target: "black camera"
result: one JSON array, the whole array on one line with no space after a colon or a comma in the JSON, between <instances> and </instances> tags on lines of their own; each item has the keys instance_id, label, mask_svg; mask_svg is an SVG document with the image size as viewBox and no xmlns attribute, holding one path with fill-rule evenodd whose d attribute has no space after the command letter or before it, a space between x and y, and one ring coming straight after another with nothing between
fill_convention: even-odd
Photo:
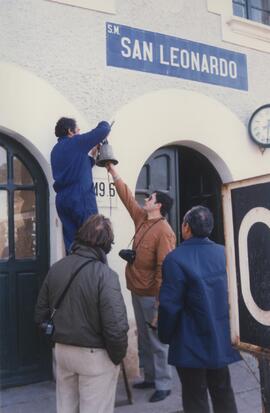
<instances>
[{"instance_id":1,"label":"black camera","mask_svg":"<svg viewBox=\"0 0 270 413\"><path fill-rule=\"evenodd\" d=\"M136 251L131 249L123 249L119 251L119 256L130 264L132 264L134 261L136 257Z\"/></svg>"},{"instance_id":2,"label":"black camera","mask_svg":"<svg viewBox=\"0 0 270 413\"><path fill-rule=\"evenodd\" d=\"M53 320L48 320L41 323L40 328L43 334L47 336L52 336L54 331L54 325L52 321Z\"/></svg>"}]
</instances>

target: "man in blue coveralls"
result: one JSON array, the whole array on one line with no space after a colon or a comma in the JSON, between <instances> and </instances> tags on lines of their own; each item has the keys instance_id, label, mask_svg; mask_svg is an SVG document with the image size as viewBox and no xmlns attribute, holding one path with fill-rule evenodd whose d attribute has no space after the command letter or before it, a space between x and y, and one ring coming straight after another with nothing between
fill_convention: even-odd
<instances>
[{"instance_id":1,"label":"man in blue coveralls","mask_svg":"<svg viewBox=\"0 0 270 413\"><path fill-rule=\"evenodd\" d=\"M98 212L92 174L92 168L95 163L94 157L88 155L89 151L94 148L106 138L110 131L110 124L104 121L100 122L95 129L83 134L79 134L80 130L77 126L75 119L62 117L57 122L55 128L55 134L58 138L58 142L53 148L51 152L51 164L53 177L55 182L53 186L56 193L56 207L58 214L63 226L63 232L66 251L68 253L77 231L84 222L89 216Z\"/></svg>"}]
</instances>

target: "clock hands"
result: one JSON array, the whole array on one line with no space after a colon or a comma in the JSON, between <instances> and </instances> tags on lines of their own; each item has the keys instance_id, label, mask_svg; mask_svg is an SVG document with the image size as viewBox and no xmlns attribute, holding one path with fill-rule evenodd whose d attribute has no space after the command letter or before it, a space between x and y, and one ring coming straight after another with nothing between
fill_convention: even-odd
<instances>
[{"instance_id":1,"label":"clock hands","mask_svg":"<svg viewBox=\"0 0 270 413\"><path fill-rule=\"evenodd\" d=\"M266 141L269 142L270 142L270 121L268 118L267 129L267 136Z\"/></svg>"},{"instance_id":2,"label":"clock hands","mask_svg":"<svg viewBox=\"0 0 270 413\"><path fill-rule=\"evenodd\" d=\"M266 134L265 141L266 143L270 142L270 119L267 119L267 124L264 126L262 126L262 129L266 129Z\"/></svg>"}]
</instances>

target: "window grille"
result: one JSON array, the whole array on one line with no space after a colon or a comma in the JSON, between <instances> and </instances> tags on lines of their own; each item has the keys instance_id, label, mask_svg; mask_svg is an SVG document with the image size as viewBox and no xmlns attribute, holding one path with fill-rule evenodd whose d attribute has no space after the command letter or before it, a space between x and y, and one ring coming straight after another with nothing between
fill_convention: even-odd
<instances>
[{"instance_id":1,"label":"window grille","mask_svg":"<svg viewBox=\"0 0 270 413\"><path fill-rule=\"evenodd\" d=\"M233 11L234 15L251 20L258 22L263 24L270 25L270 0L233 0Z\"/></svg>"}]
</instances>

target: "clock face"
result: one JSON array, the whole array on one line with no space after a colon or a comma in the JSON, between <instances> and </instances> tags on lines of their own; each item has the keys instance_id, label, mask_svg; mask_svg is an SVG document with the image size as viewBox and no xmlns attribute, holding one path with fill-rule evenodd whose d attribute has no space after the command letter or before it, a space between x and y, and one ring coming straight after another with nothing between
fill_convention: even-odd
<instances>
[{"instance_id":1,"label":"clock face","mask_svg":"<svg viewBox=\"0 0 270 413\"><path fill-rule=\"evenodd\" d=\"M255 111L251 117L249 123L248 127L249 133L251 137L255 142L261 146L270 147L270 104L262 106Z\"/></svg>"}]
</instances>

